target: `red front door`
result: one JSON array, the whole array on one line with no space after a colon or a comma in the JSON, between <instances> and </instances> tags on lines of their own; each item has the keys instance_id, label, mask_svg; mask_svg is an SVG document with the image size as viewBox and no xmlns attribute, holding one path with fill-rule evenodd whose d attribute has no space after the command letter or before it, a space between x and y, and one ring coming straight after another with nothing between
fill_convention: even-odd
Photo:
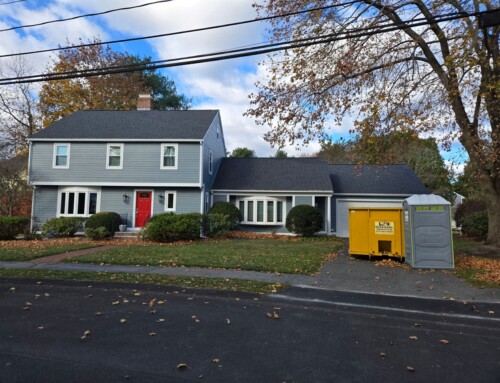
<instances>
[{"instance_id":1,"label":"red front door","mask_svg":"<svg viewBox=\"0 0 500 383\"><path fill-rule=\"evenodd\" d=\"M135 223L135 227L143 227L147 222L150 217L151 213L152 197L152 191L136 191L136 202Z\"/></svg>"}]
</instances>

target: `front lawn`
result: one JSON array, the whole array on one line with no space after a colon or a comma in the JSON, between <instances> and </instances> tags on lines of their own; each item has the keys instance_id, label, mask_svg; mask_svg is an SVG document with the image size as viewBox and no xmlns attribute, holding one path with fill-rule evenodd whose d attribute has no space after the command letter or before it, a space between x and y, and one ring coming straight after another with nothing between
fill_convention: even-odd
<instances>
[{"instance_id":1,"label":"front lawn","mask_svg":"<svg viewBox=\"0 0 500 383\"><path fill-rule=\"evenodd\" d=\"M24 241L20 240L16 241L4 241L0 242L0 261L28 261L37 258L88 248L96 247L98 245L91 243L78 240L64 239L66 240L52 240L30 241Z\"/></svg>"},{"instance_id":2,"label":"front lawn","mask_svg":"<svg viewBox=\"0 0 500 383\"><path fill-rule=\"evenodd\" d=\"M317 272L327 257L337 252L343 245L343 241L338 239L321 237L322 238L300 239L295 238L283 239L234 239L218 241L201 241L190 244L169 246L159 245L144 246L139 245L116 248L67 260L65 262L108 264L121 265L176 266L216 268L249 270L280 273L301 274L313 274Z\"/></svg>"}]
</instances>

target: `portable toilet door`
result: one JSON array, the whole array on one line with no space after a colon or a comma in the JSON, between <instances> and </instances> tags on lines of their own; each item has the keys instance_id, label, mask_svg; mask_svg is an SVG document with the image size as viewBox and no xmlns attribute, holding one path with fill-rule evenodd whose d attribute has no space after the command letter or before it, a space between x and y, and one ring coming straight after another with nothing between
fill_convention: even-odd
<instances>
[{"instance_id":1,"label":"portable toilet door","mask_svg":"<svg viewBox=\"0 0 500 383\"><path fill-rule=\"evenodd\" d=\"M416 268L454 269L453 242L451 224L451 203L439 196L435 195L413 195L405 200L403 204L405 247L405 262Z\"/></svg>"}]
</instances>

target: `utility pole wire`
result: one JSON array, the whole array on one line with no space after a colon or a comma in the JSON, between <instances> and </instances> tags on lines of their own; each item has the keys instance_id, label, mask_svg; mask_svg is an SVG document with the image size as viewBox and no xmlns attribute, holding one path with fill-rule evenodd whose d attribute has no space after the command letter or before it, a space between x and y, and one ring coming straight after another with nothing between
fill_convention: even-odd
<instances>
[{"instance_id":1,"label":"utility pole wire","mask_svg":"<svg viewBox=\"0 0 500 383\"><path fill-rule=\"evenodd\" d=\"M172 36L223 28L242 25L285 17L294 16L315 11L319 11L337 7L348 6L360 2L360 0L353 0L353 1L327 6L320 7L284 14L269 16L236 22L192 29L174 32L138 37L113 40L102 42L90 43L54 48L25 52L15 53L0 55L0 58L4 58L17 56L59 51L69 49L75 49L83 47L88 47L102 45L107 45L128 42Z\"/></svg>"}]
</instances>

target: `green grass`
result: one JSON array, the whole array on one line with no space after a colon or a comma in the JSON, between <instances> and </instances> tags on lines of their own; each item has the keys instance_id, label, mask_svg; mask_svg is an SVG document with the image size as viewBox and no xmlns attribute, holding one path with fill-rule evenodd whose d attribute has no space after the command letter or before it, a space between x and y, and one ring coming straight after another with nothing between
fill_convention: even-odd
<instances>
[{"instance_id":1,"label":"green grass","mask_svg":"<svg viewBox=\"0 0 500 383\"><path fill-rule=\"evenodd\" d=\"M459 253L460 251L465 249L482 245L482 242L458 235L454 235L453 238L453 246L455 254Z\"/></svg>"},{"instance_id":2,"label":"green grass","mask_svg":"<svg viewBox=\"0 0 500 383\"><path fill-rule=\"evenodd\" d=\"M97 247L97 245L89 244L76 244L54 245L45 246L41 241L42 246L22 247L2 247L0 242L0 261L28 261L37 258L79 250L89 248ZM37 242L31 242L36 246Z\"/></svg>"},{"instance_id":3,"label":"green grass","mask_svg":"<svg viewBox=\"0 0 500 383\"><path fill-rule=\"evenodd\" d=\"M65 260L67 262L125 265L174 266L221 268L310 275L318 271L327 255L338 251L343 245L342 241L332 238L316 238L312 239L302 239L297 241L266 239L236 239L220 241L202 241L187 245L171 246L137 246L119 247L105 251Z\"/></svg>"},{"instance_id":4,"label":"green grass","mask_svg":"<svg viewBox=\"0 0 500 383\"><path fill-rule=\"evenodd\" d=\"M463 280L475 287L482 288L500 288L500 283L483 281L477 278L480 275L485 273L486 271L482 270L468 269L456 269L455 271L457 275Z\"/></svg>"},{"instance_id":5,"label":"green grass","mask_svg":"<svg viewBox=\"0 0 500 383\"><path fill-rule=\"evenodd\" d=\"M273 293L280 289L287 287L286 285L246 280L215 278L169 276L146 274L88 272L66 271L36 270L28 269L0 269L0 277L7 278L55 279L60 280L103 281L142 284L161 285L194 288L201 288L231 291L239 291L263 294Z\"/></svg>"}]
</instances>

